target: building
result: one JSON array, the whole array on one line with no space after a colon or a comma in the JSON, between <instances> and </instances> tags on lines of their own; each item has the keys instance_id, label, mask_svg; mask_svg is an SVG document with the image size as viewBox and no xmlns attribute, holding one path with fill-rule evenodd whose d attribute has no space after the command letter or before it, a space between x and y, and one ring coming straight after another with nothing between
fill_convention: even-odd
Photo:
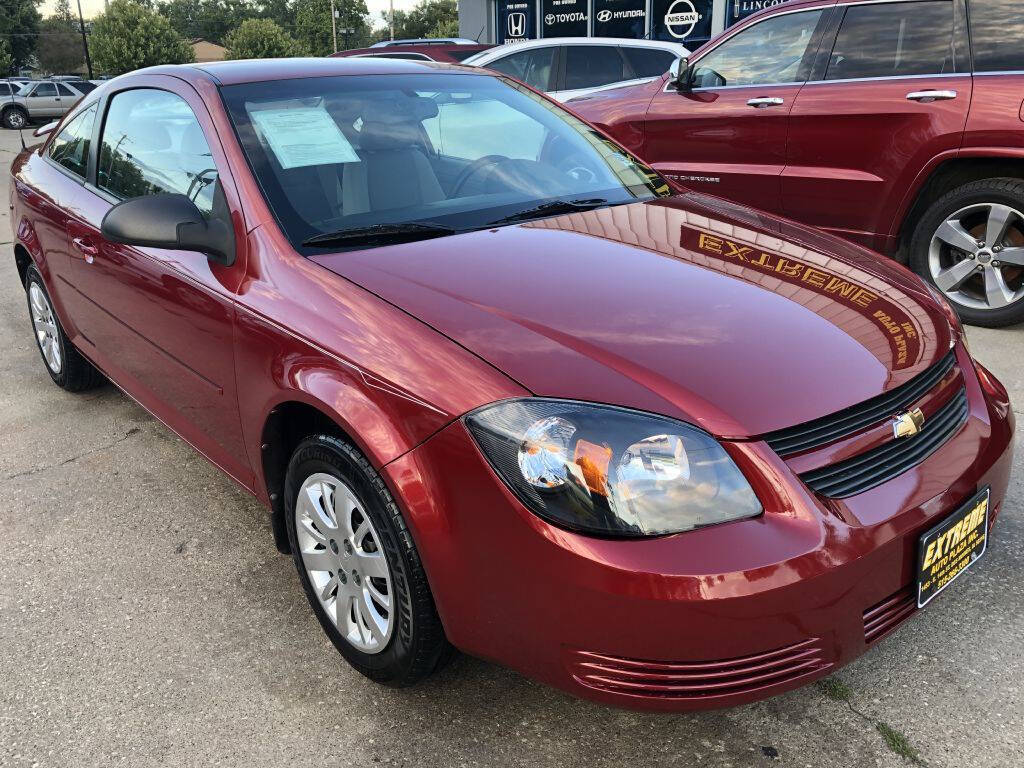
<instances>
[{"instance_id":1,"label":"building","mask_svg":"<svg viewBox=\"0 0 1024 768\"><path fill-rule=\"evenodd\" d=\"M458 0L460 36L497 44L536 38L578 36L645 38L680 42L692 50L722 30L762 8L780 4L783 0Z\"/></svg>"},{"instance_id":2,"label":"building","mask_svg":"<svg viewBox=\"0 0 1024 768\"><path fill-rule=\"evenodd\" d=\"M226 50L224 46L200 38L191 40L190 43L192 49L197 63L201 63L215 61L220 61L224 59Z\"/></svg>"}]
</instances>

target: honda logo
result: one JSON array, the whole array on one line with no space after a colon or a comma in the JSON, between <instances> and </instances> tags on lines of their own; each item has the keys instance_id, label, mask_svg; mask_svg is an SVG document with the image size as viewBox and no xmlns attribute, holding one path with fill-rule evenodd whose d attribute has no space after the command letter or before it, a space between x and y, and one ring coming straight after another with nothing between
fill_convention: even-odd
<instances>
[{"instance_id":1,"label":"honda logo","mask_svg":"<svg viewBox=\"0 0 1024 768\"><path fill-rule=\"evenodd\" d=\"M526 32L526 14L521 12L508 13L507 20L507 33L508 37L516 38L525 36Z\"/></svg>"}]
</instances>

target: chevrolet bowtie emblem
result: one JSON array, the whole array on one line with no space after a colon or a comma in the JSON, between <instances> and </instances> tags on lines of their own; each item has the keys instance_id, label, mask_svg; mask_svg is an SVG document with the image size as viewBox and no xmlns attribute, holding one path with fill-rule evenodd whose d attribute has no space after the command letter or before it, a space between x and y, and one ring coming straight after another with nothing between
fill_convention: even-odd
<instances>
[{"instance_id":1,"label":"chevrolet bowtie emblem","mask_svg":"<svg viewBox=\"0 0 1024 768\"><path fill-rule=\"evenodd\" d=\"M925 418L921 410L918 408L898 415L892 422L894 438L908 437L917 434L921 429L925 421Z\"/></svg>"}]
</instances>

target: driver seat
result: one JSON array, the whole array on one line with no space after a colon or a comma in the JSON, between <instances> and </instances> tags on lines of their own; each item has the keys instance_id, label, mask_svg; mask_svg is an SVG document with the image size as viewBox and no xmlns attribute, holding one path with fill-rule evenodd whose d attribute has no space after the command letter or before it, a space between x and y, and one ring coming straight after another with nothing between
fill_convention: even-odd
<instances>
[{"instance_id":1,"label":"driver seat","mask_svg":"<svg viewBox=\"0 0 1024 768\"><path fill-rule=\"evenodd\" d=\"M419 121L437 115L437 104L428 99L416 99L413 105L389 103L373 105L372 112L364 118L359 135L359 163L344 163L342 179L342 212L346 215L428 204L447 198L423 149L422 128Z\"/></svg>"}]
</instances>

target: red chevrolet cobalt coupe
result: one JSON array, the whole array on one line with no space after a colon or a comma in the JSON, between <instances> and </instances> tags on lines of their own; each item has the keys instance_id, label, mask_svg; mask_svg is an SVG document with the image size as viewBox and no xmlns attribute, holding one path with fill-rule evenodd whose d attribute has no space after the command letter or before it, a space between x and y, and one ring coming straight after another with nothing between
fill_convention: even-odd
<instances>
[{"instance_id":1,"label":"red chevrolet cobalt coupe","mask_svg":"<svg viewBox=\"0 0 1024 768\"><path fill-rule=\"evenodd\" d=\"M1004 387L970 357L955 313L910 272L848 242L720 199L672 190L649 168L546 98L501 76L430 63L350 59L290 60L154 68L112 80L85 98L40 145L23 152L12 166L15 255L44 365L57 385L77 391L109 378L269 507L276 545L294 557L303 588L325 632L352 666L378 682L405 686L427 675L458 647L579 695L618 705L673 710L731 705L796 688L853 659L938 595L983 554L1008 486L1013 418Z\"/></svg>"}]
</instances>

